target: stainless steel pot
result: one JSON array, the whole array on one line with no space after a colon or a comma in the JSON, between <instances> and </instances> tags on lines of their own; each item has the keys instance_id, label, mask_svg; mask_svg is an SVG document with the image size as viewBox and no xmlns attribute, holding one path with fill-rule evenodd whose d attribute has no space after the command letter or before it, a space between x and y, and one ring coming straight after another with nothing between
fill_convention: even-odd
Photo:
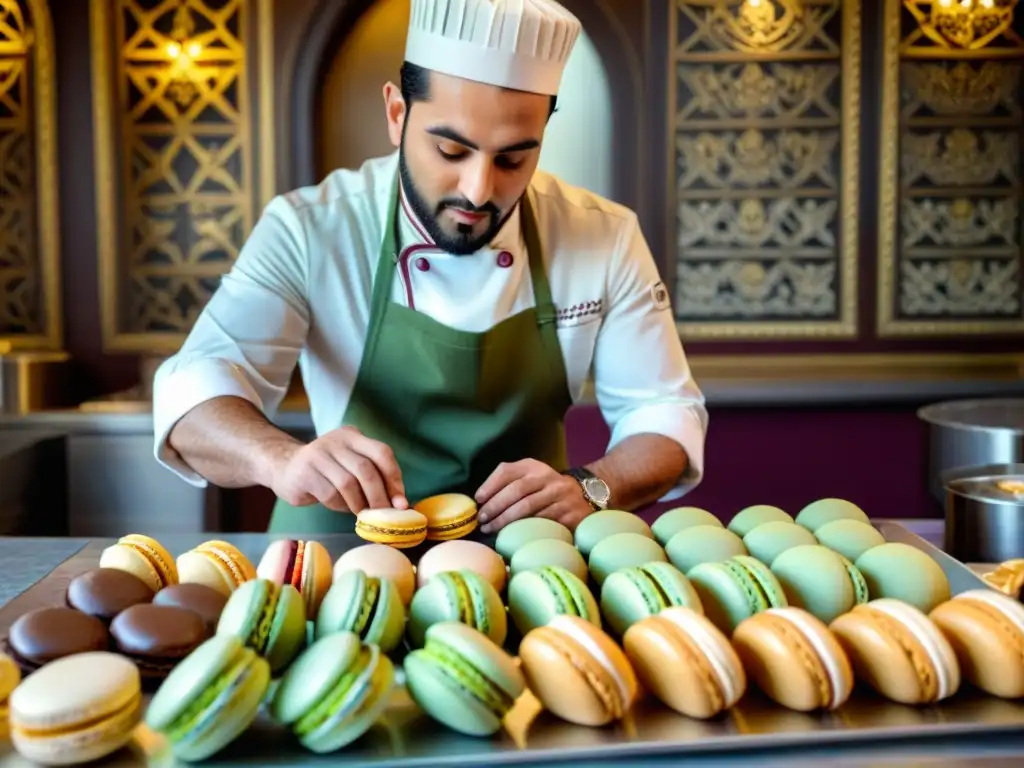
<instances>
[{"instance_id":1,"label":"stainless steel pot","mask_svg":"<svg viewBox=\"0 0 1024 768\"><path fill-rule=\"evenodd\" d=\"M1018 464L999 464L957 469L945 472L942 477L946 493L944 550L963 563L1001 563L1011 559L1024 558L1024 463Z\"/></svg>"},{"instance_id":2,"label":"stainless steel pot","mask_svg":"<svg viewBox=\"0 0 1024 768\"><path fill-rule=\"evenodd\" d=\"M950 470L996 464L1013 464L1024 463L1024 398L1012 399L987 399L950 401L933 404L919 409L917 416L928 424L928 486L936 501L944 503L946 495L942 475Z\"/></svg>"}]
</instances>

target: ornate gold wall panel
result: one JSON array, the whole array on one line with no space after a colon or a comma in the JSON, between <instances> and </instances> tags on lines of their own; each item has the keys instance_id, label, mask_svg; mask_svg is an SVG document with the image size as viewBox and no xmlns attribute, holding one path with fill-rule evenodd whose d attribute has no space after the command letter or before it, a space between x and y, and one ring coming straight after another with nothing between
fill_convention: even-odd
<instances>
[{"instance_id":1,"label":"ornate gold wall panel","mask_svg":"<svg viewBox=\"0 0 1024 768\"><path fill-rule=\"evenodd\" d=\"M61 348L63 336L62 329L56 129L53 32L46 0L0 0L0 346L18 349Z\"/></svg>"},{"instance_id":2,"label":"ornate gold wall panel","mask_svg":"<svg viewBox=\"0 0 1024 768\"><path fill-rule=\"evenodd\" d=\"M231 267L273 187L273 141L267 116L272 100L272 67L267 64L273 0L92 0L92 26L101 298L104 343L107 349L156 352L176 350L227 270Z\"/></svg>"},{"instance_id":3,"label":"ornate gold wall panel","mask_svg":"<svg viewBox=\"0 0 1024 768\"><path fill-rule=\"evenodd\" d=\"M879 271L878 333L887 336L943 336L1024 331L1024 264L1021 259L1024 230L1024 83L1024 20L1015 0L885 0Z\"/></svg>"},{"instance_id":4,"label":"ornate gold wall panel","mask_svg":"<svg viewBox=\"0 0 1024 768\"><path fill-rule=\"evenodd\" d=\"M675 309L680 328L687 338L782 338L847 337L856 335L858 182L861 19L860 3L837 0L673 0L669 25L674 77L670 78L670 146L675 168L668 193L675 204Z\"/></svg>"}]
</instances>

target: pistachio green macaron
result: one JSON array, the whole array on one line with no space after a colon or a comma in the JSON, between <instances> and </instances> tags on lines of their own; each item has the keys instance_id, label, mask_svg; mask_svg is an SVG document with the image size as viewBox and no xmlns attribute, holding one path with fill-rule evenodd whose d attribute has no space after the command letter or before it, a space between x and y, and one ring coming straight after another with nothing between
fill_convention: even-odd
<instances>
[{"instance_id":1,"label":"pistachio green macaron","mask_svg":"<svg viewBox=\"0 0 1024 768\"><path fill-rule=\"evenodd\" d=\"M796 546L818 544L817 539L809 530L792 522L778 521L771 521L755 527L744 536L743 541L750 554L762 562L770 566L781 553Z\"/></svg>"},{"instance_id":2,"label":"pistachio green macaron","mask_svg":"<svg viewBox=\"0 0 1024 768\"><path fill-rule=\"evenodd\" d=\"M783 522L794 523L793 517L779 507L768 505L753 505L742 510L732 517L728 525L728 529L743 538L757 527L770 522Z\"/></svg>"},{"instance_id":3,"label":"pistachio green macaron","mask_svg":"<svg viewBox=\"0 0 1024 768\"><path fill-rule=\"evenodd\" d=\"M401 642L405 629L406 612L396 585L391 579L368 576L362 569L342 572L331 586L320 605L315 624L315 635L317 639L329 634L344 631L354 632L364 641L378 646L386 653L391 653Z\"/></svg>"},{"instance_id":4,"label":"pistachio green macaron","mask_svg":"<svg viewBox=\"0 0 1024 768\"><path fill-rule=\"evenodd\" d=\"M300 592L290 584L282 585L267 579L258 578L242 583L230 596L221 614L215 634L236 636L269 662L271 671L275 675L284 669L304 647L307 637L306 603Z\"/></svg>"},{"instance_id":5,"label":"pistachio green macaron","mask_svg":"<svg viewBox=\"0 0 1024 768\"><path fill-rule=\"evenodd\" d=\"M510 563L510 575L514 577L518 573L545 566L556 566L567 569L581 579L586 580L588 573L587 564L579 550L571 543L555 539L541 539L527 544L518 549L512 557Z\"/></svg>"},{"instance_id":6,"label":"pistachio green macaron","mask_svg":"<svg viewBox=\"0 0 1024 768\"><path fill-rule=\"evenodd\" d=\"M663 512L654 522L651 528L656 540L663 546L676 534L685 529L702 525L724 527L721 521L709 511L696 507L680 507Z\"/></svg>"},{"instance_id":7,"label":"pistachio green macaron","mask_svg":"<svg viewBox=\"0 0 1024 768\"><path fill-rule=\"evenodd\" d=\"M672 564L660 562L653 562L643 565L624 568L612 573L604 582L601 589L601 610L612 631L621 637L631 625L645 618L656 615L667 608L682 606L703 614L703 608L696 592L687 578Z\"/></svg>"},{"instance_id":8,"label":"pistachio green macaron","mask_svg":"<svg viewBox=\"0 0 1024 768\"><path fill-rule=\"evenodd\" d=\"M663 548L652 538L636 533L621 533L601 540L592 550L589 561L589 570L591 576L599 587L611 573L625 567L642 565L652 562L667 562L667 557Z\"/></svg>"},{"instance_id":9,"label":"pistachio green macaron","mask_svg":"<svg viewBox=\"0 0 1024 768\"><path fill-rule=\"evenodd\" d=\"M897 542L888 542L868 550L857 559L856 566L862 573L867 583L871 599L886 598L897 599L914 606L926 614L930 613L936 606L950 598L951 590L948 578L938 563L922 551L909 545Z\"/></svg>"},{"instance_id":10,"label":"pistachio green macaron","mask_svg":"<svg viewBox=\"0 0 1024 768\"><path fill-rule=\"evenodd\" d=\"M524 636L534 628L546 625L555 615L573 615L583 618L596 626L601 627L601 616L598 604L584 581L566 569L556 566L544 566L515 574L511 579L508 590L509 613L518 631Z\"/></svg>"},{"instance_id":11,"label":"pistachio green macaron","mask_svg":"<svg viewBox=\"0 0 1024 768\"><path fill-rule=\"evenodd\" d=\"M863 554L874 547L886 543L884 536L875 528L871 525L854 519L839 519L823 525L816 530L814 534L819 543L855 562Z\"/></svg>"},{"instance_id":12,"label":"pistachio green macaron","mask_svg":"<svg viewBox=\"0 0 1024 768\"><path fill-rule=\"evenodd\" d=\"M796 517L795 522L807 528L812 532L816 532L821 527L836 520L845 519L855 520L865 523L870 523L868 516L860 507L853 503L843 499L833 498L824 498L813 502L804 507Z\"/></svg>"},{"instance_id":13,"label":"pistachio green macaron","mask_svg":"<svg viewBox=\"0 0 1024 768\"><path fill-rule=\"evenodd\" d=\"M699 597L706 616L717 628L730 637L735 628L745 619L770 608L786 607L788 603L782 586L769 568L758 560L747 555L738 555L724 561L701 563L690 571L687 576Z\"/></svg>"},{"instance_id":14,"label":"pistachio green macaron","mask_svg":"<svg viewBox=\"0 0 1024 768\"><path fill-rule=\"evenodd\" d=\"M654 540L654 535L649 525L641 518L630 512L609 509L596 512L588 516L581 521L575 530L574 543L584 557L589 559L591 553L598 543L611 536L624 533L631 533Z\"/></svg>"},{"instance_id":15,"label":"pistachio green macaron","mask_svg":"<svg viewBox=\"0 0 1024 768\"><path fill-rule=\"evenodd\" d=\"M483 633L495 643L502 645L507 637L508 626L506 609L499 594L492 584L476 573L467 569L438 573L416 591L410 606L407 633L412 648L422 647L429 627L434 624L449 621L461 622Z\"/></svg>"},{"instance_id":16,"label":"pistachio green macaron","mask_svg":"<svg viewBox=\"0 0 1024 768\"><path fill-rule=\"evenodd\" d=\"M863 574L847 559L820 544L795 546L783 552L771 564L771 570L782 585L790 605L803 609L815 616L827 625L839 616L850 611L854 606L869 601L868 589Z\"/></svg>"},{"instance_id":17,"label":"pistachio green macaron","mask_svg":"<svg viewBox=\"0 0 1024 768\"><path fill-rule=\"evenodd\" d=\"M711 526L703 525L685 529L673 536L666 546L666 553L670 562L685 574L699 563L723 561L735 556L749 554L742 539L736 534L721 526Z\"/></svg>"},{"instance_id":18,"label":"pistachio green macaron","mask_svg":"<svg viewBox=\"0 0 1024 768\"><path fill-rule=\"evenodd\" d=\"M554 520L536 517L530 517L514 521L500 530L495 540L495 549L504 558L506 562L510 562L518 550L531 543L541 540L557 540L565 542L571 545L574 541L573 534L566 526Z\"/></svg>"}]
</instances>

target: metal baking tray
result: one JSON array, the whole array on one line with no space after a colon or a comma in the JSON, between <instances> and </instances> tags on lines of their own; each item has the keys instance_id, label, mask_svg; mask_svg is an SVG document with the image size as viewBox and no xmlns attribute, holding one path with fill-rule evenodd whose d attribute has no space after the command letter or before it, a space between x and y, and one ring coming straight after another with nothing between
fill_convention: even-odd
<instances>
[{"instance_id":1,"label":"metal baking tray","mask_svg":"<svg viewBox=\"0 0 1024 768\"><path fill-rule=\"evenodd\" d=\"M302 749L281 729L262 716L243 737L203 765L300 765L344 761L345 766L366 766L547 765L584 761L587 765L612 761L633 766L648 760L690 757L749 757L761 763L776 755L809 750L891 744L893 749L943 739L984 741L1024 731L1024 702L1009 702L977 693L965 685L956 696L937 706L912 707L894 704L861 689L840 709L831 713L806 714L789 711L770 702L753 687L735 708L707 722L679 715L651 698L644 698L623 721L605 728L588 728L565 723L547 713L530 693L524 695L506 720L506 730L490 739L462 736L433 721L414 704L402 686L397 686L388 710L375 727L356 743L333 755L317 756ZM947 574L953 594L989 586L970 569L900 523L878 519L872 522L888 541L909 544L929 554ZM21 612L40 604L52 604L52 596L76 574L96 565L99 548L91 546L0 611L0 625L5 630L13 619L7 608ZM176 764L168 754L164 740L141 725L132 745L99 765L135 766ZM30 768L5 742L0 745L0 766ZM259 555L256 537L241 544L244 552ZM323 540L335 558L343 551Z\"/></svg>"}]
</instances>

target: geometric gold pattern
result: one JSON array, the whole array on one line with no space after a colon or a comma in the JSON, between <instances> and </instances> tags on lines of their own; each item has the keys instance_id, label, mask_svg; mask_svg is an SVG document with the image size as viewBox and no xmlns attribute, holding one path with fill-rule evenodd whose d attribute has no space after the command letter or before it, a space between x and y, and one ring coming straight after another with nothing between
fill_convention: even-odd
<instances>
[{"instance_id":1,"label":"geometric gold pattern","mask_svg":"<svg viewBox=\"0 0 1024 768\"><path fill-rule=\"evenodd\" d=\"M0 0L0 338L1 346L26 349L60 348L62 341L57 196L53 38L47 6L40 0Z\"/></svg>"},{"instance_id":2,"label":"geometric gold pattern","mask_svg":"<svg viewBox=\"0 0 1024 768\"><path fill-rule=\"evenodd\" d=\"M1016 13L1018 0L886 0L883 39L884 56L882 122L883 147L879 229L878 329L881 336L943 336L1024 332L1024 27L1024 14Z\"/></svg>"},{"instance_id":3,"label":"geometric gold pattern","mask_svg":"<svg viewBox=\"0 0 1024 768\"><path fill-rule=\"evenodd\" d=\"M264 194L259 188L260 143L267 144L269 136L257 137L257 103L269 96L257 86L254 74L256 24L270 24L269 19L257 19L255 0L93 0L93 43L106 51L95 90L100 120L114 118L117 128L102 137L103 150L111 158L98 166L101 205L113 209L105 232L101 232L102 288L105 344L113 349L174 351L187 334L226 271L230 269L252 227Z\"/></svg>"},{"instance_id":4,"label":"geometric gold pattern","mask_svg":"<svg viewBox=\"0 0 1024 768\"><path fill-rule=\"evenodd\" d=\"M673 0L669 25L674 77L670 85L670 147L675 167L669 192L675 206L674 308L681 332L688 338L786 338L847 337L856 335L858 179L861 19L860 3L837 0Z\"/></svg>"}]
</instances>

